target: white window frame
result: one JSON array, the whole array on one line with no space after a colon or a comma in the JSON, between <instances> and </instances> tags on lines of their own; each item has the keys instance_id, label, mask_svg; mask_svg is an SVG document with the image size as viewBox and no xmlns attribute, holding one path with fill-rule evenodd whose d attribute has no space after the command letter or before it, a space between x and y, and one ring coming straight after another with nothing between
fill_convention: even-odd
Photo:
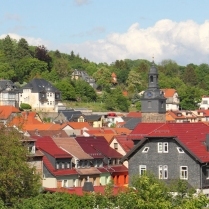
<instances>
[{"instance_id":1,"label":"white window frame","mask_svg":"<svg viewBox=\"0 0 209 209\"><path fill-rule=\"evenodd\" d=\"M66 179L62 180L62 187L68 187L68 181L69 180Z\"/></svg>"},{"instance_id":2,"label":"white window frame","mask_svg":"<svg viewBox=\"0 0 209 209\"><path fill-rule=\"evenodd\" d=\"M143 148L142 153L148 153L149 149L149 147L144 147L144 150Z\"/></svg>"},{"instance_id":3,"label":"white window frame","mask_svg":"<svg viewBox=\"0 0 209 209\"><path fill-rule=\"evenodd\" d=\"M159 179L168 179L168 166L166 165L159 165L158 167L159 175Z\"/></svg>"},{"instance_id":4,"label":"white window frame","mask_svg":"<svg viewBox=\"0 0 209 209\"><path fill-rule=\"evenodd\" d=\"M180 166L180 179L187 180L188 180L188 166ZM187 169L182 169L185 168Z\"/></svg>"},{"instance_id":5,"label":"white window frame","mask_svg":"<svg viewBox=\"0 0 209 209\"><path fill-rule=\"evenodd\" d=\"M168 142L158 142L158 153L168 153Z\"/></svg>"},{"instance_id":6,"label":"white window frame","mask_svg":"<svg viewBox=\"0 0 209 209\"><path fill-rule=\"evenodd\" d=\"M147 169L146 165L140 165L139 168L139 175L141 176L145 173Z\"/></svg>"},{"instance_id":7,"label":"white window frame","mask_svg":"<svg viewBox=\"0 0 209 209\"><path fill-rule=\"evenodd\" d=\"M177 147L178 152L181 153L185 153L183 149L181 147Z\"/></svg>"}]
</instances>

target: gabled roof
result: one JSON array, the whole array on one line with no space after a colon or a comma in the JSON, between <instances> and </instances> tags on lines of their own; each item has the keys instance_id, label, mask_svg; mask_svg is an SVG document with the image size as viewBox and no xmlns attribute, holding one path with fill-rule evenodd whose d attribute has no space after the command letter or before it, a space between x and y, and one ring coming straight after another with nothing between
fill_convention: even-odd
<instances>
[{"instance_id":1,"label":"gabled roof","mask_svg":"<svg viewBox=\"0 0 209 209\"><path fill-rule=\"evenodd\" d=\"M129 112L126 116L126 117L137 118L141 118L142 116L141 112Z\"/></svg>"},{"instance_id":2,"label":"gabled roof","mask_svg":"<svg viewBox=\"0 0 209 209\"><path fill-rule=\"evenodd\" d=\"M71 128L76 129L82 129L86 127L87 128L93 127L91 126L90 126L88 122L69 122L65 124L69 125Z\"/></svg>"},{"instance_id":3,"label":"gabled roof","mask_svg":"<svg viewBox=\"0 0 209 209\"><path fill-rule=\"evenodd\" d=\"M51 163L47 158L45 155L43 158L43 162L46 167L49 171L50 172L55 176L61 176L74 175L78 174L76 170L74 169L58 169L54 168L54 167Z\"/></svg>"},{"instance_id":4,"label":"gabled roof","mask_svg":"<svg viewBox=\"0 0 209 209\"><path fill-rule=\"evenodd\" d=\"M98 169L94 167L92 167L83 169L82 168L80 169L76 169L76 171L79 173L77 174L84 175L88 175L101 174L101 173Z\"/></svg>"},{"instance_id":5,"label":"gabled roof","mask_svg":"<svg viewBox=\"0 0 209 209\"><path fill-rule=\"evenodd\" d=\"M141 118L132 118L128 120L127 120L125 124L122 126L128 129L133 130L140 122L141 124Z\"/></svg>"},{"instance_id":6,"label":"gabled roof","mask_svg":"<svg viewBox=\"0 0 209 209\"><path fill-rule=\"evenodd\" d=\"M60 124L48 123L42 123L38 124L26 124L23 128L23 130L27 131L34 130L32 131L37 130L61 130L62 126Z\"/></svg>"},{"instance_id":7,"label":"gabled roof","mask_svg":"<svg viewBox=\"0 0 209 209\"><path fill-rule=\"evenodd\" d=\"M118 135L114 137L126 153L127 153L133 148L134 144L132 140L127 137L129 136L125 135Z\"/></svg>"},{"instance_id":8,"label":"gabled roof","mask_svg":"<svg viewBox=\"0 0 209 209\"><path fill-rule=\"evenodd\" d=\"M67 138L53 138L53 140L56 144L59 147L64 150L65 150L73 156L81 160L82 159L92 159L94 158L90 156L90 155L85 152L84 151L75 139L70 137L65 137Z\"/></svg>"},{"instance_id":9,"label":"gabled roof","mask_svg":"<svg viewBox=\"0 0 209 209\"><path fill-rule=\"evenodd\" d=\"M56 88L49 82L43 79L36 78L32 80L31 81L21 88L21 90L26 89L32 89L30 90L34 93L45 92L58 92L60 91Z\"/></svg>"},{"instance_id":10,"label":"gabled roof","mask_svg":"<svg viewBox=\"0 0 209 209\"><path fill-rule=\"evenodd\" d=\"M38 140L35 143L37 148L47 153L55 158L72 158L72 156L57 146L56 144L51 137L47 136L40 137L38 136L31 136L31 138Z\"/></svg>"},{"instance_id":11,"label":"gabled roof","mask_svg":"<svg viewBox=\"0 0 209 209\"><path fill-rule=\"evenodd\" d=\"M117 152L117 151L110 147L108 143L104 137L100 136L94 137L96 136L90 137L84 137L80 136L82 137L76 137L75 139L86 153L87 153L94 158L102 158L106 157L111 158L119 158L123 156Z\"/></svg>"},{"instance_id":12,"label":"gabled roof","mask_svg":"<svg viewBox=\"0 0 209 209\"><path fill-rule=\"evenodd\" d=\"M38 130L31 130L27 131L29 135L33 136L37 135L35 136L49 136L53 138L57 138L68 137L67 133L63 130L40 130L36 129Z\"/></svg>"},{"instance_id":13,"label":"gabled roof","mask_svg":"<svg viewBox=\"0 0 209 209\"><path fill-rule=\"evenodd\" d=\"M199 122L200 123L140 123L132 132L129 136L130 139L135 140L141 140L124 158L128 158L134 154L137 150L140 145L148 138L152 137L169 138L167 137L172 138L175 140L190 153L200 162L202 163L207 162L209 162L209 153L205 145L206 137L207 134L209 134L209 127L207 124Z\"/></svg>"},{"instance_id":14,"label":"gabled roof","mask_svg":"<svg viewBox=\"0 0 209 209\"><path fill-rule=\"evenodd\" d=\"M179 119L183 119L181 120L186 119L186 116L183 115L182 112L178 111L168 111L168 112L172 118L176 119L175 120Z\"/></svg>"},{"instance_id":15,"label":"gabled roof","mask_svg":"<svg viewBox=\"0 0 209 209\"><path fill-rule=\"evenodd\" d=\"M101 117L101 115L93 114L91 115L85 115L85 118L87 122L92 122L101 120L102 115Z\"/></svg>"},{"instance_id":16,"label":"gabled roof","mask_svg":"<svg viewBox=\"0 0 209 209\"><path fill-rule=\"evenodd\" d=\"M0 80L0 91L7 92L14 92L14 93L18 92L18 89L16 85L10 80Z\"/></svg>"},{"instance_id":17,"label":"gabled roof","mask_svg":"<svg viewBox=\"0 0 209 209\"><path fill-rule=\"evenodd\" d=\"M1 105L0 108L0 120L4 120L8 119L11 114L14 113L20 113L20 110L11 105Z\"/></svg>"},{"instance_id":18,"label":"gabled roof","mask_svg":"<svg viewBox=\"0 0 209 209\"><path fill-rule=\"evenodd\" d=\"M24 129L26 125L34 124L33 125L43 124L43 123L35 118L36 116L36 112L20 112L22 113L18 115L11 120L8 125L12 126L13 125L22 129Z\"/></svg>"},{"instance_id":19,"label":"gabled roof","mask_svg":"<svg viewBox=\"0 0 209 209\"><path fill-rule=\"evenodd\" d=\"M89 129L84 132L86 132L90 135L96 135L103 134L101 135L108 134L115 134L114 130L111 128L89 128Z\"/></svg>"},{"instance_id":20,"label":"gabled roof","mask_svg":"<svg viewBox=\"0 0 209 209\"><path fill-rule=\"evenodd\" d=\"M166 98L171 97L173 97L176 92L176 90L174 89L161 89L164 93L164 95Z\"/></svg>"},{"instance_id":21,"label":"gabled roof","mask_svg":"<svg viewBox=\"0 0 209 209\"><path fill-rule=\"evenodd\" d=\"M82 111L68 110L62 110L58 111L60 112L65 116L66 120L70 121L68 122L72 121L72 122L79 118L79 117L83 115L81 112Z\"/></svg>"}]
</instances>

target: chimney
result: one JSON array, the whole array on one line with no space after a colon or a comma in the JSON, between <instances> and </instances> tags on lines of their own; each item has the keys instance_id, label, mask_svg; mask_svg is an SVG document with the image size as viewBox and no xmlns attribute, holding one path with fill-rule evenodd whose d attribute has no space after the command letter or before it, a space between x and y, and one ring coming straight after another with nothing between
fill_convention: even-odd
<instances>
[{"instance_id":1,"label":"chimney","mask_svg":"<svg viewBox=\"0 0 209 209\"><path fill-rule=\"evenodd\" d=\"M209 150L209 134L206 134L206 148L208 152Z\"/></svg>"}]
</instances>

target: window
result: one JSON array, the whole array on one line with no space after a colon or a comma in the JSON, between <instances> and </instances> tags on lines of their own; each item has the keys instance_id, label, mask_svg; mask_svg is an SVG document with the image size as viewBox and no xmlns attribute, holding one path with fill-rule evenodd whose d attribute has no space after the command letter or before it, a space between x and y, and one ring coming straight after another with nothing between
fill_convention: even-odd
<instances>
[{"instance_id":1,"label":"window","mask_svg":"<svg viewBox=\"0 0 209 209\"><path fill-rule=\"evenodd\" d=\"M168 142L159 142L158 145L158 153L168 153Z\"/></svg>"},{"instance_id":2,"label":"window","mask_svg":"<svg viewBox=\"0 0 209 209\"><path fill-rule=\"evenodd\" d=\"M151 101L148 101L148 108L151 108Z\"/></svg>"},{"instance_id":3,"label":"window","mask_svg":"<svg viewBox=\"0 0 209 209\"><path fill-rule=\"evenodd\" d=\"M66 168L65 167L65 163L63 161L62 163L61 166L62 164L62 169Z\"/></svg>"},{"instance_id":4,"label":"window","mask_svg":"<svg viewBox=\"0 0 209 209\"><path fill-rule=\"evenodd\" d=\"M168 166L166 165L159 165L159 179L168 179Z\"/></svg>"},{"instance_id":5,"label":"window","mask_svg":"<svg viewBox=\"0 0 209 209\"><path fill-rule=\"evenodd\" d=\"M114 143L114 149L117 150L118 150L118 143Z\"/></svg>"},{"instance_id":6,"label":"window","mask_svg":"<svg viewBox=\"0 0 209 209\"><path fill-rule=\"evenodd\" d=\"M56 169L59 169L59 163L56 163Z\"/></svg>"},{"instance_id":7,"label":"window","mask_svg":"<svg viewBox=\"0 0 209 209\"><path fill-rule=\"evenodd\" d=\"M178 152L180 153L184 153L184 151L181 147L177 147Z\"/></svg>"},{"instance_id":8,"label":"window","mask_svg":"<svg viewBox=\"0 0 209 209\"><path fill-rule=\"evenodd\" d=\"M67 162L67 168L70 168L70 164L71 163Z\"/></svg>"},{"instance_id":9,"label":"window","mask_svg":"<svg viewBox=\"0 0 209 209\"><path fill-rule=\"evenodd\" d=\"M149 147L144 147L144 150L143 148L142 153L147 153L149 151Z\"/></svg>"},{"instance_id":10,"label":"window","mask_svg":"<svg viewBox=\"0 0 209 209\"><path fill-rule=\"evenodd\" d=\"M67 180L63 180L62 183L62 187L68 187L68 181Z\"/></svg>"},{"instance_id":11,"label":"window","mask_svg":"<svg viewBox=\"0 0 209 209\"><path fill-rule=\"evenodd\" d=\"M139 175L142 175L146 173L146 165L140 165L139 168Z\"/></svg>"},{"instance_id":12,"label":"window","mask_svg":"<svg viewBox=\"0 0 209 209\"><path fill-rule=\"evenodd\" d=\"M153 76L150 76L150 82L153 83Z\"/></svg>"},{"instance_id":13,"label":"window","mask_svg":"<svg viewBox=\"0 0 209 209\"><path fill-rule=\"evenodd\" d=\"M161 108L165 107L164 106L164 102L162 100L161 102Z\"/></svg>"},{"instance_id":14,"label":"window","mask_svg":"<svg viewBox=\"0 0 209 209\"><path fill-rule=\"evenodd\" d=\"M207 167L206 170L206 179L209 179L209 167Z\"/></svg>"},{"instance_id":15,"label":"window","mask_svg":"<svg viewBox=\"0 0 209 209\"><path fill-rule=\"evenodd\" d=\"M181 166L180 169L180 179L184 179L187 180L188 178L188 167L186 166Z\"/></svg>"}]
</instances>

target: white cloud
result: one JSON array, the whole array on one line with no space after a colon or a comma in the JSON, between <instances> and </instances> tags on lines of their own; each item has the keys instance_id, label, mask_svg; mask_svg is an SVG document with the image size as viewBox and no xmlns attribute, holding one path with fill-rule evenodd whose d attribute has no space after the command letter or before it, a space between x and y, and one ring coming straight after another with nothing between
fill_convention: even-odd
<instances>
[{"instance_id":1,"label":"white cloud","mask_svg":"<svg viewBox=\"0 0 209 209\"><path fill-rule=\"evenodd\" d=\"M93 42L87 42L77 45L70 44L66 47L80 54L81 57L85 57L91 61L98 62L105 62L109 63L122 59L147 59L151 61L153 54L156 62L160 62L164 59L170 59L175 60L178 64L185 65L191 63L199 64L202 63L209 63L209 21L205 21L204 23L199 25L191 20L177 23L167 19L158 21L154 26L145 29L141 28L137 22L131 25L127 32L122 34L116 33L111 34L104 39Z\"/></svg>"},{"instance_id":2,"label":"white cloud","mask_svg":"<svg viewBox=\"0 0 209 209\"><path fill-rule=\"evenodd\" d=\"M69 53L73 50L75 54L79 54L82 57L86 57L88 60L99 63L100 62L105 62L110 63L117 60L130 59L143 59L152 60L152 56L154 55L156 64L165 59L171 59L175 61L180 65L185 65L191 63L198 64L205 63L209 63L209 20L201 24L198 24L191 20L189 20L182 22L175 22L171 20L165 19L159 21L153 26L145 29L141 28L139 24L135 22L124 34L114 33L110 34L104 39L93 41L87 41L83 43L77 44L70 43L56 46L49 42L41 39L20 36L15 34L9 34L12 38L19 39L22 37L26 39L30 45L45 45L49 51L58 49L60 52ZM3 34L0 38L5 37Z\"/></svg>"}]
</instances>

